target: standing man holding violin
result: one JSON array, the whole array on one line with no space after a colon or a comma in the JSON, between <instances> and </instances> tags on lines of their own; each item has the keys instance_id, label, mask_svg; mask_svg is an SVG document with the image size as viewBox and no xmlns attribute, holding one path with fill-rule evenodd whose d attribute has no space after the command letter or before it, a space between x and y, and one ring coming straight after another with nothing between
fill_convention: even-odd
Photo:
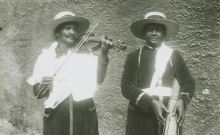
<instances>
[{"instance_id":1,"label":"standing man holding violin","mask_svg":"<svg viewBox=\"0 0 220 135\"><path fill-rule=\"evenodd\" d=\"M173 118L177 113L177 127L181 127L183 123L185 116L186 107L190 101L194 93L195 89L195 83L185 62L183 58L179 52L170 48L164 44L164 42L175 36L178 32L179 28L177 24L171 20L167 20L165 14L158 12L151 12L146 14L144 19L136 21L131 24L131 32L138 38L146 41L145 45L139 49L132 52L127 56L124 66L121 82L121 88L123 96L130 101L128 108L127 120L126 135L162 135L163 130L163 126L166 122L165 118L166 114L171 114ZM169 98L168 96L163 97L163 93L167 90L173 91L174 81L176 79L180 86L178 96L172 110L168 111L166 106L168 102ZM179 135L179 133L175 133L173 134L167 134L170 135ZM170 130L174 130L174 128Z\"/></svg>"},{"instance_id":2,"label":"standing man holding violin","mask_svg":"<svg viewBox=\"0 0 220 135\"><path fill-rule=\"evenodd\" d=\"M96 84L102 84L104 80L107 68L109 62L108 57L110 46L113 44L111 40L107 39L102 39L101 44L102 42L100 53L96 62L96 59L88 57L93 55L85 53L86 51L75 51L79 42L77 38L88 30L90 23L86 18L75 16L75 14L71 12L60 12L55 16L53 21L48 24L45 29L45 37L54 42L49 49L43 49L42 54L40 54L35 65L33 75L28 79L28 83L33 86L33 90L36 98L41 98L46 97L45 106L45 112L43 118L43 135L98 135L98 125L96 109L92 96L93 92L89 89L95 88ZM85 96L82 98L76 97L78 95ZM85 88L83 92L81 87Z\"/></svg>"}]
</instances>

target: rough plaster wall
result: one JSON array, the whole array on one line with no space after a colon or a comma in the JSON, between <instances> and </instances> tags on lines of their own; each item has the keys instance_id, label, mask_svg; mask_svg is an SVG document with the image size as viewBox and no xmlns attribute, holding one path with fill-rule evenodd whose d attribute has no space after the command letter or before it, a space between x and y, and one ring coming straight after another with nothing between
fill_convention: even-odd
<instances>
[{"instance_id":1,"label":"rough plaster wall","mask_svg":"<svg viewBox=\"0 0 220 135\"><path fill-rule=\"evenodd\" d=\"M99 18L102 22L95 31L98 34L104 33L116 39L124 40L128 47L128 51L119 53L111 50L110 61L106 78L102 88L98 90L94 98L97 104L100 135L124 135L126 123L126 110L128 101L122 97L120 90L120 79L124 63L127 53L132 51L144 43L133 36L128 28L134 20L141 19L145 13L152 11L160 11L165 13L169 19L170 17L180 25L180 31L178 35L167 44L180 51L187 62L190 69L196 81L196 93L191 103L188 108L184 125L184 135L217 135L220 133L219 126L220 100L219 88L220 90L219 79L219 68L220 64L219 57L219 50L220 0L165 0L123 0L37 0L33 1L27 0L0 0L0 27L4 28L0 33L0 100L0 135L30 135L41 134L42 128L43 100L35 100L32 93L32 87L27 84L26 79L31 76L37 56L41 53L41 49L49 47L49 43L43 38L42 33L43 27L52 20L53 16L59 12L68 10L72 11L76 14L87 18L93 22ZM205 89L209 89L209 94L202 94Z\"/></svg>"}]
</instances>

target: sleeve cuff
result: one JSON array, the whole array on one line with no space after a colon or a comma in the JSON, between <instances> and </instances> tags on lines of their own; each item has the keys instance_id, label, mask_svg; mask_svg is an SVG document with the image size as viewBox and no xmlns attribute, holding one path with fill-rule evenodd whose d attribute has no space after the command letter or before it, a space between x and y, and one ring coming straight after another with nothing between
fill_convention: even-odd
<instances>
[{"instance_id":1,"label":"sleeve cuff","mask_svg":"<svg viewBox=\"0 0 220 135\"><path fill-rule=\"evenodd\" d=\"M179 98L180 99L182 99L184 103L184 105L185 111L190 101L190 99L188 93L180 93Z\"/></svg>"},{"instance_id":2,"label":"sleeve cuff","mask_svg":"<svg viewBox=\"0 0 220 135\"><path fill-rule=\"evenodd\" d=\"M140 94L136 100L135 106L136 105L138 105L138 101L139 102L141 98L145 93L144 92Z\"/></svg>"},{"instance_id":3,"label":"sleeve cuff","mask_svg":"<svg viewBox=\"0 0 220 135\"><path fill-rule=\"evenodd\" d=\"M33 86L34 85L37 83L41 83L41 81L34 76L32 75L27 81L29 84Z\"/></svg>"},{"instance_id":4,"label":"sleeve cuff","mask_svg":"<svg viewBox=\"0 0 220 135\"><path fill-rule=\"evenodd\" d=\"M151 96L145 93L142 95L141 96L142 92L139 96L141 95L140 100L138 102L137 106L138 106L144 110L147 111L153 99Z\"/></svg>"}]
</instances>

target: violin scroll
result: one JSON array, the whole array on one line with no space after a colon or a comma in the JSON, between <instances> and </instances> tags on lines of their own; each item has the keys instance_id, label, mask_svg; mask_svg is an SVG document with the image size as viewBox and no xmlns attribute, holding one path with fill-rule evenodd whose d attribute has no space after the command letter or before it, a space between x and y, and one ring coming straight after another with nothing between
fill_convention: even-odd
<instances>
[{"instance_id":1,"label":"violin scroll","mask_svg":"<svg viewBox=\"0 0 220 135\"><path fill-rule=\"evenodd\" d=\"M117 40L118 41L114 43L113 45L113 49L114 51L117 47L119 50L125 51L127 48L127 47L124 42L125 41Z\"/></svg>"}]
</instances>

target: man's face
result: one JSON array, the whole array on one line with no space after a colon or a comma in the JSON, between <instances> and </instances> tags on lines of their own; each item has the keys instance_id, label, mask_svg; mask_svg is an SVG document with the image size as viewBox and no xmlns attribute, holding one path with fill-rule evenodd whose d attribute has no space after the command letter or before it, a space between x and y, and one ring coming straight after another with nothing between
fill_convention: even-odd
<instances>
[{"instance_id":1,"label":"man's face","mask_svg":"<svg viewBox=\"0 0 220 135\"><path fill-rule=\"evenodd\" d=\"M69 23L61 24L62 25L61 27L56 34L57 36L57 40L69 46L73 45L74 41L75 42L77 35L77 24L74 22L67 22Z\"/></svg>"},{"instance_id":2,"label":"man's face","mask_svg":"<svg viewBox=\"0 0 220 135\"><path fill-rule=\"evenodd\" d=\"M147 24L144 28L144 34L146 38L146 42L148 46L149 45L152 47L156 47L160 46L163 42L166 35L166 29L164 25L155 23L149 23L151 24Z\"/></svg>"}]
</instances>

